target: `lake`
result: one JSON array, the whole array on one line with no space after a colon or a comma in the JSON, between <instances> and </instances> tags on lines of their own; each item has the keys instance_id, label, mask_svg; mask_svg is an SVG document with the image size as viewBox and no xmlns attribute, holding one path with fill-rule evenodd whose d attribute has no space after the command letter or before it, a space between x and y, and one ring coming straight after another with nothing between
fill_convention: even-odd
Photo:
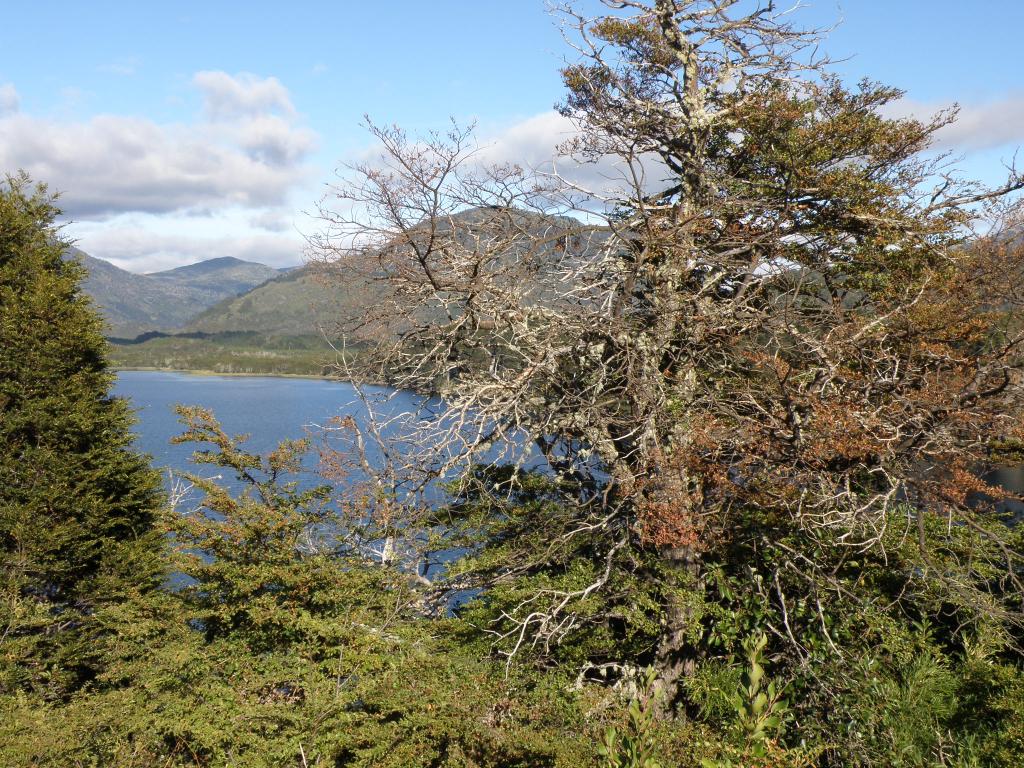
<instances>
[{"instance_id":1,"label":"lake","mask_svg":"<svg viewBox=\"0 0 1024 768\"><path fill-rule=\"evenodd\" d=\"M136 448L153 456L153 465L162 470L191 471L201 476L224 475L222 468L191 464L190 457L197 448L207 447L192 443L173 445L169 440L184 431L174 412L174 405L197 405L211 409L229 434L247 433L246 449L252 452L266 453L284 438L318 437L319 427L333 417L353 416L358 422L368 418L367 408L351 384L332 380L284 377L218 376L156 371L119 371L113 394L129 400L138 420L133 429L137 436ZM439 401L383 387L364 387L363 391L370 399L376 414L386 417L400 414L435 415L439 409ZM459 554L460 549L434 553L423 575L433 578L450 558ZM438 502L446 495L432 482L417 498L429 504ZM458 592L450 597L450 607L454 608L470 597L474 592ZM219 483L237 493L242 484L226 474ZM299 479L301 485L311 486L324 482L318 475L308 474ZM529 449L527 466L539 467L544 463L539 454ZM173 574L168 583L177 586L186 583L181 574ZM309 469L316 470L316 455L314 451L306 464ZM357 481L362 473L354 470L349 478Z\"/></svg>"},{"instance_id":2,"label":"lake","mask_svg":"<svg viewBox=\"0 0 1024 768\"><path fill-rule=\"evenodd\" d=\"M212 409L229 434L247 433L251 436L245 445L253 452L268 452L284 437L298 438L317 433L317 427L332 417L350 415L359 419L368 415L352 384L333 380L258 376L213 376L153 371L120 371L113 392L130 400L139 420L135 427L138 448L152 456L155 466L174 470L195 469L188 459L198 446L194 444L171 445L170 439L183 431L172 408L177 404L200 405ZM376 405L385 415L420 410L423 397L382 387L365 387L364 391L376 399L388 398L383 408ZM1024 469L1014 467L997 470L987 477L1012 493L1024 493ZM1005 505L1024 520L1024 504L1010 502ZM534 467L543 463L538 456L533 456ZM228 478L228 485L236 487Z\"/></svg>"},{"instance_id":3,"label":"lake","mask_svg":"<svg viewBox=\"0 0 1024 768\"><path fill-rule=\"evenodd\" d=\"M119 371L113 393L129 400L138 420L134 430L138 436L137 447L152 456L155 467L177 470L193 468L188 458L199 446L195 444L172 445L169 440L184 431L173 409L176 404L198 405L211 409L229 434L249 433L248 450L262 453L273 449L282 438L302 438L332 417L351 415L357 418L366 416L366 409L351 384L332 380L257 376L212 376L160 371ZM365 387L366 394L378 397L389 397L387 411L394 413L416 409L423 399L410 393L397 392L381 387Z\"/></svg>"}]
</instances>

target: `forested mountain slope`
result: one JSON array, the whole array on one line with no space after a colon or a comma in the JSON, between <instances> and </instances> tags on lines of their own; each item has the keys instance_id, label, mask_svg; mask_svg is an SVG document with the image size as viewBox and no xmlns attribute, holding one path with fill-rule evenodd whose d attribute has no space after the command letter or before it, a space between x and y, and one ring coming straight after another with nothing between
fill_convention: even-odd
<instances>
[{"instance_id":1,"label":"forested mountain slope","mask_svg":"<svg viewBox=\"0 0 1024 768\"><path fill-rule=\"evenodd\" d=\"M266 334L285 335L316 334L330 329L332 315L340 304L347 304L357 299L359 292L353 285L339 284L328 284L312 268L307 266L281 274L240 295L226 297L187 322L186 331L213 333L233 331L254 331Z\"/></svg>"},{"instance_id":2,"label":"forested mountain slope","mask_svg":"<svg viewBox=\"0 0 1024 768\"><path fill-rule=\"evenodd\" d=\"M136 274L119 268L108 262L91 256L76 248L69 248L69 254L81 261L89 273L83 288L94 300L108 324L108 334L117 337L132 337L148 331L180 328L197 314L224 298L242 293L279 274L281 270L259 264L226 257L152 274Z\"/></svg>"}]
</instances>

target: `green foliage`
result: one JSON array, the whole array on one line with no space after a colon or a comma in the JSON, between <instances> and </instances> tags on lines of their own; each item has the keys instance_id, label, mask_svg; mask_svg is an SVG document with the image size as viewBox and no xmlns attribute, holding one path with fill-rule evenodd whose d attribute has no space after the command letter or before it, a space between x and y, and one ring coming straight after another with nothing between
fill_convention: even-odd
<instances>
[{"instance_id":1,"label":"green foliage","mask_svg":"<svg viewBox=\"0 0 1024 768\"><path fill-rule=\"evenodd\" d=\"M451 580L491 583L483 597L466 605L460 612L462 620L492 636L492 650L506 655L514 649L523 659L577 670L624 658L637 665L648 665L651 646L659 631L658 612L668 586L665 582L646 578L662 569L656 557L635 548L615 547L619 529L596 526L584 533L579 531L572 500L573 486L536 472L512 471L506 467L481 467L453 491L455 501L440 514L449 532L448 546L464 548L466 554L450 566ZM517 626L511 619L550 605L560 605L566 629L547 644L518 644ZM602 580L607 566L614 572L615 588L610 595L598 595L587 587ZM687 593L695 600L695 611L703 610L698 593ZM504 498L495 499L491 489L501 486ZM516 572L515 580L501 577L511 568ZM546 553L543 559L534 558L538 551ZM572 642L560 642L568 635Z\"/></svg>"},{"instance_id":2,"label":"green foliage","mask_svg":"<svg viewBox=\"0 0 1024 768\"><path fill-rule=\"evenodd\" d=\"M736 711L738 725L741 731L745 748L757 757L764 757L766 744L781 731L783 718L788 708L787 702L781 698L773 680L764 686L763 650L767 644L767 636L763 634L749 638L744 643L747 666L741 686L733 693L732 701Z\"/></svg>"},{"instance_id":3,"label":"green foliage","mask_svg":"<svg viewBox=\"0 0 1024 768\"><path fill-rule=\"evenodd\" d=\"M480 655L462 622L452 619L424 619L409 581L396 571L366 561L345 545L342 522L333 515L326 487L298 483L306 441L285 441L267 456L247 452L239 439L225 434L211 413L197 407L179 410L187 429L179 440L199 442L198 464L229 470L243 486L235 493L198 472L190 476L195 509L169 512L166 521L174 546L174 567L188 583L118 605L105 619L119 627L116 642L105 648L102 684L58 706L22 697L4 700L0 717L0 763L5 765L252 766L321 765L416 767L441 766L592 766L597 730L579 727L584 715L561 679L538 675L506 680L503 667Z\"/></svg>"},{"instance_id":4,"label":"green foliage","mask_svg":"<svg viewBox=\"0 0 1024 768\"><path fill-rule=\"evenodd\" d=\"M708 552L700 578L674 586L676 601L689 607L689 634L697 660L685 682L680 708L693 713L705 728L696 755L673 755L677 761L706 760L708 765L896 766L1014 764L1021 756L1021 717L1013 704L1021 694L1021 671L1013 624L994 623L984 593L951 591L940 580L960 563L994 545L984 530L925 523L922 541L901 535L908 510L894 511L884 556L829 548L770 510L748 510L730 538ZM614 543L614 532L596 527L589 535L547 536L573 524L561 499L572 490L540 475L481 467L475 481L458 486L458 503L445 511L454 541L470 549L452 569L453 577L496 577L489 591L460 610L461 618L490 638L491 649L507 653L515 648L518 618L569 596L560 615L571 628L549 647L519 646L517 663L549 670L585 670L581 679L598 684L623 680L620 660L650 665L659 628L656 616L669 587L658 576L660 563L642 550L624 546L611 561L613 590L584 593L601 575L594 552L607 556ZM638 720L601 737L605 759L626 760L648 741ZM805 553L824 570L793 567L793 552ZM483 492L497 484L508 490L499 504ZM518 567L514 580L503 577L509 564ZM998 537L1007 542L1014 534L1004 528ZM984 557L973 561L983 576ZM545 558L532 556L543 545ZM765 674L771 658L772 680Z\"/></svg>"},{"instance_id":5,"label":"green foliage","mask_svg":"<svg viewBox=\"0 0 1024 768\"><path fill-rule=\"evenodd\" d=\"M116 339L111 348L111 363L119 368L162 369L199 371L223 374L257 374L322 376L331 374L342 361L339 353L321 337L312 335L298 336L271 336L253 332L228 332L211 334L198 339L189 335L167 335L129 342Z\"/></svg>"},{"instance_id":6,"label":"green foliage","mask_svg":"<svg viewBox=\"0 0 1024 768\"><path fill-rule=\"evenodd\" d=\"M763 761L769 758L776 764L784 758L787 765L798 765L808 756L801 750L787 750L779 746L779 738L788 709L788 704L777 689L774 681L765 682L765 674L763 653L767 643L767 636L763 633L748 637L743 643L746 665L742 679L728 697L736 715L732 727L734 740L725 748L730 757L718 759L706 758L701 761L702 768L732 768L738 764L733 759L739 759L739 765L745 765L752 761Z\"/></svg>"},{"instance_id":7,"label":"green foliage","mask_svg":"<svg viewBox=\"0 0 1024 768\"><path fill-rule=\"evenodd\" d=\"M605 768L662 768L662 764L656 757L656 740L653 733L658 709L649 696L646 702L637 697L631 700L627 708L627 723L622 731L611 725L604 732L602 742L597 751L603 759L601 765ZM648 670L643 688L651 691L654 681L654 673Z\"/></svg>"},{"instance_id":8,"label":"green foliage","mask_svg":"<svg viewBox=\"0 0 1024 768\"><path fill-rule=\"evenodd\" d=\"M239 440L225 434L209 410L180 407L179 412L187 430L174 442L194 442L211 447L195 451L194 462L228 469L245 484L241 494L233 495L215 480L192 474L184 476L202 496L199 508L167 517L176 547L176 567L193 582L181 590L181 596L195 612L195 618L208 639L230 635L244 638L256 648L314 640L330 647L338 643L337 623L320 620L356 606L359 595L377 596L384 585L374 583L374 576L336 556L323 528L332 520L328 485L300 488L298 479L285 480L301 470L301 458L309 447L307 440L284 441L266 457L244 451Z\"/></svg>"},{"instance_id":9,"label":"green foliage","mask_svg":"<svg viewBox=\"0 0 1024 768\"><path fill-rule=\"evenodd\" d=\"M25 175L10 177L0 187L0 427L0 584L3 655L0 659L0 694L32 691L51 699L63 697L100 673L99 650L112 629L104 625L104 609L159 586L163 574L159 535L154 524L162 500L159 477L132 448L131 415L125 402L108 396L113 377L106 367L107 349L100 321L89 301L80 292L82 268L64 257L67 246L54 222L59 212L44 186L33 186Z\"/></svg>"},{"instance_id":10,"label":"green foliage","mask_svg":"<svg viewBox=\"0 0 1024 768\"><path fill-rule=\"evenodd\" d=\"M849 90L824 71L809 76L799 52L814 41L764 10L729 22L726 10L694 15L702 3L657 3L643 16L581 25L592 61L566 68L567 112L584 126L576 148L589 157L628 146L623 162L654 151L676 177L652 196L643 184L618 202L598 272L548 302L517 285L547 268L516 271L510 254L440 236L406 263L400 252L435 222L459 214L421 201L496 201L497 222L514 204L552 198L509 169L481 182L456 172L467 133L413 146L399 129L377 131L394 160L390 174L367 169L362 201L398 221L366 230L397 245L395 293L371 293L361 278L343 286L389 313L408 301L444 302L450 336L427 329L390 359L409 385L449 387L447 418L479 436L532 433L552 472L480 466L449 484L450 504L412 517L422 528L401 533L450 559L440 582L426 588L396 566L363 557L372 511L322 485L301 482L306 441L286 441L267 456L251 453L202 408L180 410L200 467L234 474L241 493L198 470L164 526L173 552L162 564L152 526L157 480L130 451L125 407L111 400L98 323L76 292L77 267L63 263L50 200L15 178L0 203L0 341L10 353L0 364L0 533L4 535L0 763L14 765L584 766L737 768L1005 766L1024 764L1024 623L1020 611L1023 529L979 498L978 465L1019 452L1020 341L994 331L991 306L1019 306L1019 261L961 247L964 224L1024 179L990 192L957 181L919 155L946 121L890 120L882 112L900 93L870 82ZM312 294L312 273L301 270L215 308L195 322L219 334L240 327L282 335ZM404 318L356 314L357 328L423 325L417 309ZM210 352L162 338L149 349L169 362ZM425 443L418 476L432 476L448 447ZM551 249L524 230L514 239L536 258ZM643 667L656 670L628 706L621 701ZM256 350L218 350L247 367ZM173 589L153 589L168 566L179 580ZM504 351L487 352L492 327L500 326ZM387 248L373 276L390 275ZM445 597L468 600L450 616ZM930 204L919 193L937 181Z\"/></svg>"}]
</instances>

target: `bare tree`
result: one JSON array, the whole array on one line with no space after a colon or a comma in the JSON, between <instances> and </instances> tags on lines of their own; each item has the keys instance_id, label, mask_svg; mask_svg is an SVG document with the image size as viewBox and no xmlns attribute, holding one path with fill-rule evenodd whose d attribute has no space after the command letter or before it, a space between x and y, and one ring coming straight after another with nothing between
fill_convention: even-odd
<instances>
[{"instance_id":1,"label":"bare tree","mask_svg":"<svg viewBox=\"0 0 1024 768\"><path fill-rule=\"evenodd\" d=\"M616 170L614 189L593 190L558 174L480 163L470 130L412 140L397 128L370 127L383 148L380 162L357 167L322 202L323 232L312 247L331 278L362 286L367 300L339 322L348 339L371 345L354 375L440 396L446 406L436 419L406 419L404 462L422 478L456 475L500 509L515 494L516 471L497 482L473 468L483 464L524 466L539 451L562 488L542 545L482 574L491 585L542 566L577 537L588 537L595 578L577 589L541 589L505 612L493 630L504 653L556 646L595 618L578 608L588 596L613 590L617 572L659 581L661 635L649 655L669 700L696 660L694 607L679 592L700 583L707 553L725 547L752 514L785 520L815 544L785 555L768 577L778 614L770 629L799 654L780 577L806 581L810 595L841 589L820 552L885 555L896 542L919 541L924 562L931 562L931 530L973 529L984 543L964 561L903 574L904 595L941 585L962 609L1017 621L1021 554L1000 540L989 509L970 500L993 490L977 479L995 438L1019 439L1021 334L1010 319L1021 306L1022 255L1004 231L1013 217L1007 198L1024 183L1013 169L1005 185L992 189L958 179L952 158L928 151L933 136L956 112L924 122L880 115L901 92L866 81L849 90L828 73L828 62L815 56L819 33L798 29L774 3L731 0L608 0L609 15L593 20L563 8L568 35L580 57L562 71L569 92L563 110L579 130L562 151L579 162L600 161ZM658 560L657 573L637 567L637 552ZM612 659L605 667L620 668L635 659Z\"/></svg>"}]
</instances>

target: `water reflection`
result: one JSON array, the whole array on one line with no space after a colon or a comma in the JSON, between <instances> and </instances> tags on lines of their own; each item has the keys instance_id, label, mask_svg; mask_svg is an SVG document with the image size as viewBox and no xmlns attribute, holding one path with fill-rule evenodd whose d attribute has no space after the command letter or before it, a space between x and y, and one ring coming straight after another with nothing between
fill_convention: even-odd
<instances>
[{"instance_id":1,"label":"water reflection","mask_svg":"<svg viewBox=\"0 0 1024 768\"><path fill-rule=\"evenodd\" d=\"M1010 493L1018 495L1024 495L1024 466L1018 465L998 468L986 474L983 479L990 484L997 485ZM1024 521L1024 502L1010 499L999 502L998 509L1013 512L1012 524L1019 524Z\"/></svg>"}]
</instances>

